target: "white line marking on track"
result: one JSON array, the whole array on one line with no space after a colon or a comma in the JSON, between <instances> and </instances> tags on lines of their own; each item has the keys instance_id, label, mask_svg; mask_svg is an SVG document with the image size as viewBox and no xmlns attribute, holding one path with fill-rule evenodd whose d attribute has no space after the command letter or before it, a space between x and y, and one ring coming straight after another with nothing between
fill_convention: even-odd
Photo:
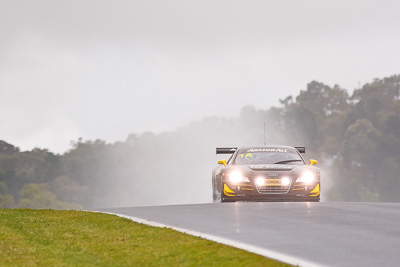
<instances>
[{"instance_id":1,"label":"white line marking on track","mask_svg":"<svg viewBox=\"0 0 400 267\"><path fill-rule=\"evenodd\" d=\"M131 220L138 223L143 224L150 226L162 228L166 228L174 230L183 233L198 237L212 241L244 250L272 259L290 264L297 266L306 267L320 267L325 266L301 258L295 257L281 253L270 250L247 244L215 236L200 232L190 230L182 228L163 224L144 219L121 214L109 212L95 211L88 211L91 212L95 212L107 214L114 215Z\"/></svg>"}]
</instances>

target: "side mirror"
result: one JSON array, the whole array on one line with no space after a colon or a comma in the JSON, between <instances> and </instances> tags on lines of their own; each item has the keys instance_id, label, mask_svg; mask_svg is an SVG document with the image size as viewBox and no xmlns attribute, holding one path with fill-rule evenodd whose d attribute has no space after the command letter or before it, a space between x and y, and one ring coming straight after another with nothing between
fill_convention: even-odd
<instances>
[{"instance_id":1,"label":"side mirror","mask_svg":"<svg viewBox=\"0 0 400 267\"><path fill-rule=\"evenodd\" d=\"M226 167L227 166L226 161L227 160L220 160L219 159L218 164L222 164Z\"/></svg>"},{"instance_id":2,"label":"side mirror","mask_svg":"<svg viewBox=\"0 0 400 267\"><path fill-rule=\"evenodd\" d=\"M318 164L318 161L316 160L310 159L309 162L310 167L311 166L315 164Z\"/></svg>"}]
</instances>

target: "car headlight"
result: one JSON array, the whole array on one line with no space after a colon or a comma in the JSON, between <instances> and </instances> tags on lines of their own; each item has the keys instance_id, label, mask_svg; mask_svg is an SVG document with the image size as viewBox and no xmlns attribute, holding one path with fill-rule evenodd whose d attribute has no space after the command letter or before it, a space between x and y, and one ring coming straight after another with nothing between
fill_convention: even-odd
<instances>
[{"instance_id":1,"label":"car headlight","mask_svg":"<svg viewBox=\"0 0 400 267\"><path fill-rule=\"evenodd\" d=\"M315 174L311 172L307 172L303 173L301 177L297 178L296 182L302 182L306 184L308 184L312 183L315 179Z\"/></svg>"},{"instance_id":2,"label":"car headlight","mask_svg":"<svg viewBox=\"0 0 400 267\"><path fill-rule=\"evenodd\" d=\"M265 182L265 179L261 177L259 177L255 179L255 181L256 185L261 186L263 186Z\"/></svg>"},{"instance_id":3,"label":"car headlight","mask_svg":"<svg viewBox=\"0 0 400 267\"><path fill-rule=\"evenodd\" d=\"M240 172L235 171L235 172L230 173L229 176L229 180L233 183L250 182L248 178L243 176Z\"/></svg>"},{"instance_id":4,"label":"car headlight","mask_svg":"<svg viewBox=\"0 0 400 267\"><path fill-rule=\"evenodd\" d=\"M283 177L281 180L281 184L285 186L288 186L289 185L291 181L290 178L287 177Z\"/></svg>"}]
</instances>

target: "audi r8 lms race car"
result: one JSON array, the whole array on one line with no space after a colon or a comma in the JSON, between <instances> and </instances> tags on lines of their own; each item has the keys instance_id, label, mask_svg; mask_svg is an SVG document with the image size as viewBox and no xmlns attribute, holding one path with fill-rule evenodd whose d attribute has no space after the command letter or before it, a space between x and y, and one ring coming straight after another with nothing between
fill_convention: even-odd
<instances>
[{"instance_id":1,"label":"audi r8 lms race car","mask_svg":"<svg viewBox=\"0 0 400 267\"><path fill-rule=\"evenodd\" d=\"M305 153L305 147L296 147L272 145L270 146L258 146L235 148L216 148L217 154L232 154L228 161L224 160L218 161L219 166L213 170L212 184L213 188L213 201L218 202L243 201L311 201L318 202L320 199L320 172L318 168L314 166L318 161L310 159L308 166L300 153Z\"/></svg>"}]
</instances>

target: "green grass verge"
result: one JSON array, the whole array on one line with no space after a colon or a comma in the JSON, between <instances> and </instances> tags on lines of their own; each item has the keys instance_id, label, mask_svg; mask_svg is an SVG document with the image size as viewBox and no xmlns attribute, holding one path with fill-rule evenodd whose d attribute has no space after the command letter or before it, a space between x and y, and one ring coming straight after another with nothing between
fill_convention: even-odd
<instances>
[{"instance_id":1,"label":"green grass verge","mask_svg":"<svg viewBox=\"0 0 400 267\"><path fill-rule=\"evenodd\" d=\"M0 266L290 266L261 256L210 241L180 233L172 230L146 226L112 215L79 211L30 210L13 210L0 210Z\"/></svg>"}]
</instances>

